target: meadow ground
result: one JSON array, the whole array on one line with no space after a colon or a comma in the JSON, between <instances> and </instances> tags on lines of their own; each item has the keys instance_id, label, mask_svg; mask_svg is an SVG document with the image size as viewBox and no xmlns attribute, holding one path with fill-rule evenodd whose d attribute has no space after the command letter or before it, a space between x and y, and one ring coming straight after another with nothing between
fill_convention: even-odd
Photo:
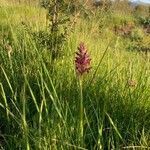
<instances>
[{"instance_id":1,"label":"meadow ground","mask_svg":"<svg viewBox=\"0 0 150 150\"><path fill-rule=\"evenodd\" d=\"M150 149L150 53L137 50L139 46L136 40L138 38L142 38L141 43L141 50L145 46L149 47L150 35L145 33L144 30L136 20L133 15L119 12L101 11L94 12L91 16L82 16L77 19L74 29L63 46L63 56L52 63L50 50L42 47L34 37L32 33L38 32L46 29L46 15L45 10L34 6L18 5L4 5L0 7L0 149L13 150L20 149L51 150L59 149L68 150L73 149L92 150L103 149L107 150L134 149ZM80 42L84 42L91 58L91 69L88 73L83 75L82 88L81 88L78 76L75 69L75 53ZM131 34L123 35L127 31L132 23L133 28ZM120 26L114 32L114 25ZM120 27L125 23L124 30ZM82 112L80 105L82 99Z\"/></svg>"}]
</instances>

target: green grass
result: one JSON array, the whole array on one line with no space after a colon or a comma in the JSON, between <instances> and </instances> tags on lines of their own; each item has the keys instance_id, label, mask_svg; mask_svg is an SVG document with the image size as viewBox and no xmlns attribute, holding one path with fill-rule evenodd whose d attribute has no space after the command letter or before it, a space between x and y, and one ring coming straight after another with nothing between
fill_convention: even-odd
<instances>
[{"instance_id":1,"label":"green grass","mask_svg":"<svg viewBox=\"0 0 150 150\"><path fill-rule=\"evenodd\" d=\"M54 62L52 71L50 52L38 46L21 22L20 18L24 19L24 14L28 19L23 20L33 29L37 31L44 28L44 12L35 8L21 7L7 7L0 8L0 63L0 149L24 149L49 150L62 149L66 150L75 149L119 149L127 148L134 149L150 149L150 68L150 57L136 51L129 51L128 47L130 43L130 39L120 37L114 34L112 30L113 23L108 19L117 18L117 14L105 14L102 19L99 15L90 20L80 18L77 23L74 31L69 38L63 49L65 55ZM92 60L92 68L89 74L84 75L82 86L83 106L83 143L80 145L79 126L80 122L79 117L80 109L78 104L81 99L79 82L74 67L74 57L78 44L82 41L86 44ZM10 44L13 51L9 59L5 46L6 42ZM128 85L131 80L135 82L135 86ZM38 16L36 20L36 26L32 16Z\"/></svg>"}]
</instances>

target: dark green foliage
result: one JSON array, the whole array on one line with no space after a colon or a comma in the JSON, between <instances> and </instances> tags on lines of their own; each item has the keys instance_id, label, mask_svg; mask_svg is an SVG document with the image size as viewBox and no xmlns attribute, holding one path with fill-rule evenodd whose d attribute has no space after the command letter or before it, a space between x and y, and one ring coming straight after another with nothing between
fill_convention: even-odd
<instances>
[{"instance_id":1,"label":"dark green foliage","mask_svg":"<svg viewBox=\"0 0 150 150\"><path fill-rule=\"evenodd\" d=\"M65 0L50 0L52 1L46 0L42 0L41 2L41 6L47 10L47 16L46 14L47 24L47 30L45 31L40 31L39 33L35 33L36 36L35 36L39 41L40 45L44 46L45 47L51 51L52 60L56 59L57 57L61 56L63 48L64 45L68 37L73 30L73 26L76 22L75 21L76 17L78 17L80 13L84 16L82 17L89 17L89 10L86 9L83 2L78 2L74 0L69 1Z\"/></svg>"},{"instance_id":2,"label":"dark green foliage","mask_svg":"<svg viewBox=\"0 0 150 150\"><path fill-rule=\"evenodd\" d=\"M141 25L145 26L149 26L150 28L150 17L139 17L139 21Z\"/></svg>"},{"instance_id":3,"label":"dark green foliage","mask_svg":"<svg viewBox=\"0 0 150 150\"><path fill-rule=\"evenodd\" d=\"M39 43L41 44L51 51L52 60L53 60L60 56L62 51L63 47L64 44L67 39L69 27L70 20L70 16L68 15L68 11L67 4L65 1L61 0L54 0L50 1L48 0L44 0L41 2L41 6L45 8L47 11L47 23L48 21L47 32L41 31L37 34L37 39L39 39Z\"/></svg>"}]
</instances>

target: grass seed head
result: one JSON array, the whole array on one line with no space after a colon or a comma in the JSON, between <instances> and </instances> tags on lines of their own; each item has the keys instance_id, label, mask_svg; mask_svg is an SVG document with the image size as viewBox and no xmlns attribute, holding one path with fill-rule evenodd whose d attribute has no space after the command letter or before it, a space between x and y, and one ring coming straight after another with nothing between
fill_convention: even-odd
<instances>
[{"instance_id":1,"label":"grass seed head","mask_svg":"<svg viewBox=\"0 0 150 150\"><path fill-rule=\"evenodd\" d=\"M128 80L128 86L133 87L135 87L137 84L138 83L134 80L130 80L132 79Z\"/></svg>"},{"instance_id":2,"label":"grass seed head","mask_svg":"<svg viewBox=\"0 0 150 150\"><path fill-rule=\"evenodd\" d=\"M7 44L6 43L5 47L7 51L9 59L11 56L11 54L13 50L12 49L11 45Z\"/></svg>"}]
</instances>

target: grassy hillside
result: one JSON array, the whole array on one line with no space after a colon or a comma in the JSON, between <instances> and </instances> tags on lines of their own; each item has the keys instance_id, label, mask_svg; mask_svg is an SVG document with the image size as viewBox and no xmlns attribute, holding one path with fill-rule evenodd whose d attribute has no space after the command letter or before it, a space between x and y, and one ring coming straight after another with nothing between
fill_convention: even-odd
<instances>
[{"instance_id":1,"label":"grassy hillside","mask_svg":"<svg viewBox=\"0 0 150 150\"><path fill-rule=\"evenodd\" d=\"M45 37L42 33L49 32L47 29L46 11L42 8L36 6L22 5L9 5L0 3L0 34L0 149L9 150L23 149L27 150L31 149L52 150L59 149L68 150L72 149L93 150L103 149L107 150L132 149L150 149L150 59L149 48L150 46L149 23L147 18L148 14L138 17L138 14L119 10L106 10L98 8L95 10L91 9L80 13L76 19L75 23L72 30L67 37L67 41L62 46L62 55L53 62L51 56L51 50L41 43ZM77 74L75 68L75 53L80 42L84 42L91 59L91 70L82 76L82 87L81 85L80 78ZM81 110L81 109L81 101L83 110ZM83 129L83 136L81 133Z\"/></svg>"}]
</instances>

